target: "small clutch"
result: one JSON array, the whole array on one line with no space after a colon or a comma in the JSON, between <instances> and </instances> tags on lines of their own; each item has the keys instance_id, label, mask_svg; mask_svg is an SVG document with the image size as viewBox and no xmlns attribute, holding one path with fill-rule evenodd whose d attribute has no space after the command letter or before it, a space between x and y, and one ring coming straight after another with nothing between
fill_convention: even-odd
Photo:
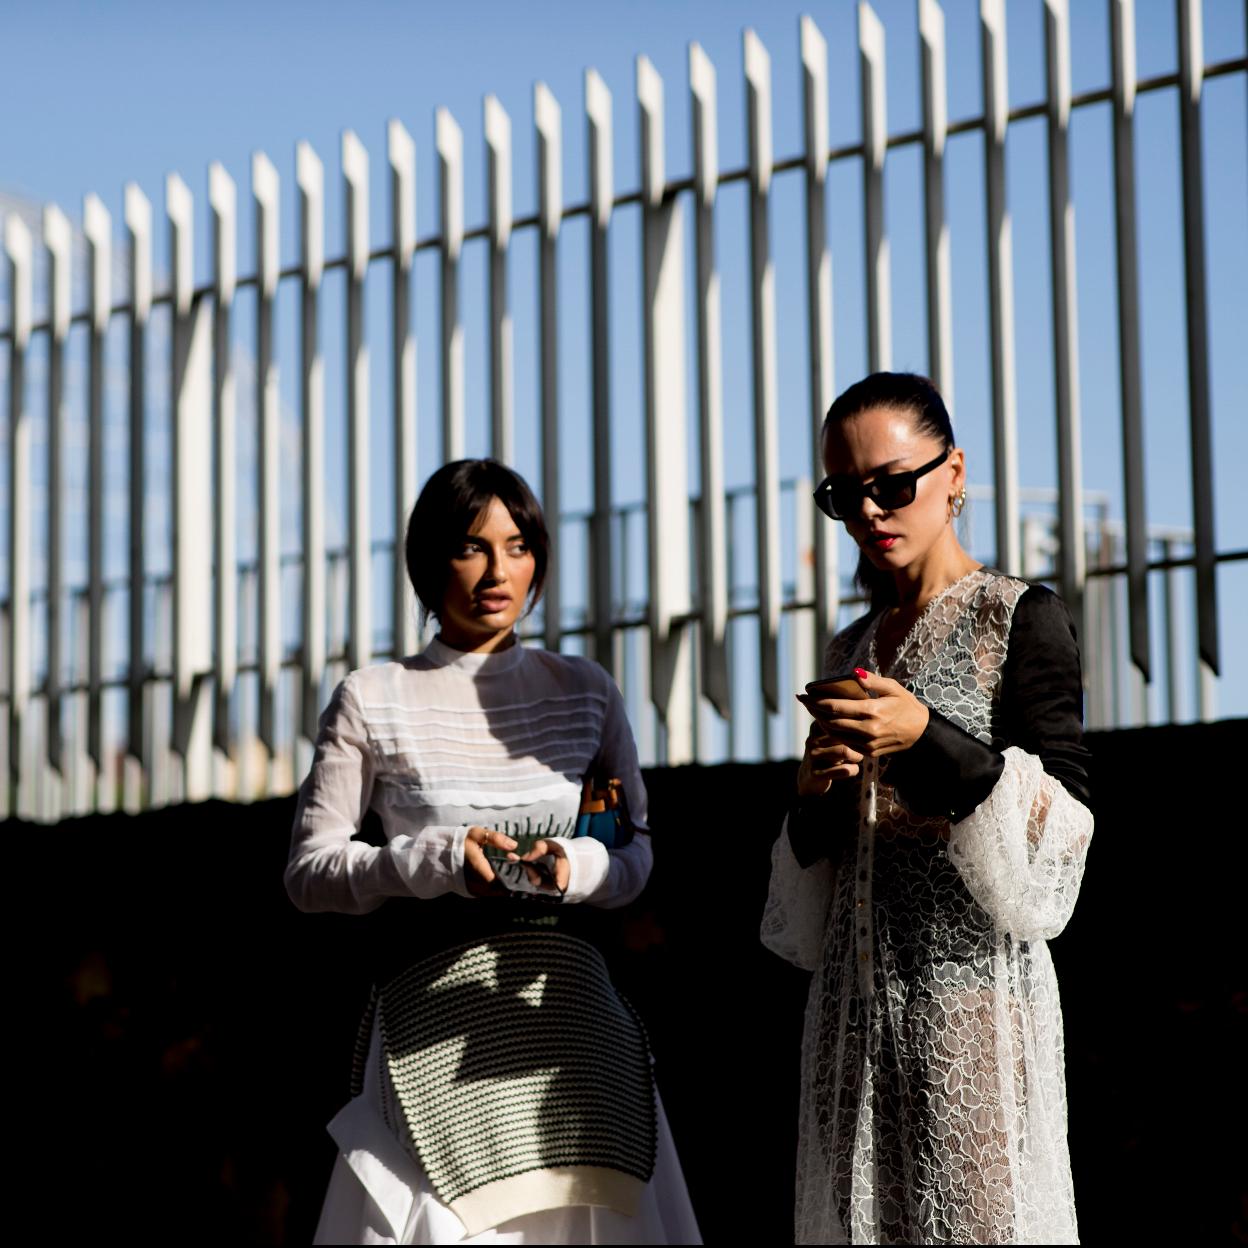
<instances>
[{"instance_id":1,"label":"small clutch","mask_svg":"<svg viewBox=\"0 0 1248 1248\"><path fill-rule=\"evenodd\" d=\"M603 782L595 782L592 777L586 777L583 787L582 800L574 833L575 837L591 836L600 841L609 849L619 849L633 840L634 830L628 817L622 780L611 778Z\"/></svg>"}]
</instances>

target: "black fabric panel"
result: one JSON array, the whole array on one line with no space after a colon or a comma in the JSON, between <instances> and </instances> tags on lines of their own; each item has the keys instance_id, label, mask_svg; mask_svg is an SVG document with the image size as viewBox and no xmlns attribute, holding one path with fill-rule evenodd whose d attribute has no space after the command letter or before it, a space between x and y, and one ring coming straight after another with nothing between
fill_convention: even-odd
<instances>
[{"instance_id":1,"label":"black fabric panel","mask_svg":"<svg viewBox=\"0 0 1248 1248\"><path fill-rule=\"evenodd\" d=\"M917 815L949 818L951 822L957 822L971 813L988 796L1004 768L1003 755L931 709L927 727L917 742L908 750L890 757L887 763L887 777L908 809Z\"/></svg>"},{"instance_id":2,"label":"black fabric panel","mask_svg":"<svg viewBox=\"0 0 1248 1248\"><path fill-rule=\"evenodd\" d=\"M1013 615L1000 692L1002 740L993 749L932 710L927 729L911 749L889 758L887 777L906 806L918 815L949 817L954 823L967 816L985 799L1003 770L1002 751L1011 744L1039 757L1045 770L1059 781L1079 802L1090 806L1089 753L1083 742L1081 669L1073 621L1063 601L1049 589L1034 585L1021 596Z\"/></svg>"},{"instance_id":3,"label":"black fabric panel","mask_svg":"<svg viewBox=\"0 0 1248 1248\"><path fill-rule=\"evenodd\" d=\"M790 807L787 826L790 843L794 856L801 867L807 868L837 851L846 834L856 831L858 804L860 793L860 778L834 782L828 794L817 797L796 797Z\"/></svg>"},{"instance_id":4,"label":"black fabric panel","mask_svg":"<svg viewBox=\"0 0 1248 1248\"><path fill-rule=\"evenodd\" d=\"M1083 742L1083 688L1075 627L1064 601L1051 591L1038 585L1025 592L1014 612L1002 687L1002 704L1005 745L1014 745L1039 757L1046 771L1057 779L1081 803L1091 806L1090 754Z\"/></svg>"}]
</instances>

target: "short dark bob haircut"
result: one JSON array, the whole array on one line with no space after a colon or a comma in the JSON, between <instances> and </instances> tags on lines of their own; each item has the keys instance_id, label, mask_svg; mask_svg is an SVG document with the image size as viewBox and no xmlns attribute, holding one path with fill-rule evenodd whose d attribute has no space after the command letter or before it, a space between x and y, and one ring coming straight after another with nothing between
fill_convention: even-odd
<instances>
[{"instance_id":1,"label":"short dark bob haircut","mask_svg":"<svg viewBox=\"0 0 1248 1248\"><path fill-rule=\"evenodd\" d=\"M431 475L422 490L410 516L405 541L406 566L412 587L426 615L439 616L449 575L449 563L494 497L503 502L534 557L535 565L528 610L541 596L549 562L550 540L540 504L523 478L504 464L489 458L460 460L446 464Z\"/></svg>"}]
</instances>

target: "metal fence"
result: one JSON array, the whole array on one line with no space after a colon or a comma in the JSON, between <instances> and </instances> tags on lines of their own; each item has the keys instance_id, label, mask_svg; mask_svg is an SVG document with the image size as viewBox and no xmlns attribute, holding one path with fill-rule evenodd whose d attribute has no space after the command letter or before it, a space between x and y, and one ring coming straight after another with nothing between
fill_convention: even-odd
<instances>
[{"instance_id":1,"label":"metal fence","mask_svg":"<svg viewBox=\"0 0 1248 1248\"><path fill-rule=\"evenodd\" d=\"M388 127L391 238L381 246L369 239L369 154L353 132L341 140L346 247L326 257L324 164L307 143L296 148L299 263L279 266L279 173L264 154L253 157L254 270L237 274L237 187L219 164L209 170L213 280L197 287L193 272L194 197L177 174L166 179L169 288L153 289L151 203L134 183L125 187L126 297L115 290L112 217L96 195L84 200L85 272L73 274L74 230L56 206L43 211L48 315L34 324L35 236L18 211L6 215L9 528L3 643L8 770L1 811L49 820L89 810L288 791L303 768L330 682L343 670L419 646L418 624L403 570L402 532L417 489L413 272L417 252L439 255L441 450L449 460L465 448L463 253L469 243L487 249L491 451L510 461L515 441L510 265L515 233L536 230L542 497L560 499L559 253L564 222L587 219L593 507L564 515L535 641L593 655L621 680L646 759L662 762L790 754L801 740L787 692L815 672L825 640L857 607L828 525L816 523L807 480L781 481L777 457L776 311L771 237L774 177L804 181L810 469L818 477L818 427L834 395L827 178L831 162L862 163L868 366L890 367L889 241L884 226L885 153L914 144L923 147L929 373L946 393L953 387L949 245L943 180L946 138L977 129L984 135L994 460L992 486L973 490L963 536L1005 570L1057 584L1083 625L1090 721L1104 726L1140 719L1141 678L1151 677L1150 594L1166 631L1164 716L1211 713L1210 676L1218 667L1216 563L1248 555L1218 548L1214 527L1200 126L1203 81L1248 69L1245 59L1204 64L1199 0L1179 2L1180 71L1143 81L1135 75L1133 3L1111 0L1113 85L1072 96L1067 0L1045 0L1048 99L1020 109L1006 105L1004 0L981 0L983 116L946 118L944 17L936 0L920 0L923 129L886 133L884 30L868 4L858 6L862 141L829 148L827 45L811 19L800 24L805 150L779 159L772 152L770 57L752 31L744 35L749 167L719 168L715 68L696 43L689 50L694 175L669 179L663 143L664 84L646 57L636 60L640 189L617 194L612 158L612 93L592 69L583 80L589 151L589 202L564 203L560 105L541 83L532 98L539 164L539 212L512 218L511 121L493 96L484 105L489 221L464 228L462 131L445 109L435 117L441 228L416 236L414 142L398 121ZM1144 498L1133 117L1138 93L1176 89L1180 104L1193 530L1150 529ZM1082 487L1069 130L1072 108L1112 103L1125 521ZM1018 469L1011 238L1004 172L1007 125L1046 117L1059 489L1025 492ZM748 184L754 488L725 490L717 189ZM640 285L647 491L642 506L612 505L610 288L621 280ZM377 538L370 515L372 410L365 284L371 270L388 271L390 534ZM282 443L275 306L292 287L298 314L292 370L298 381L299 549L282 551ZM242 557L236 465L241 376L233 334L240 290L253 291L256 516ZM341 350L347 434L345 542L332 548L326 534L326 353L329 339ZM123 387L128 416L125 517L106 515L105 395L111 378ZM65 563L67 447L85 440L87 575L71 585ZM620 274L608 265L613 222L622 207L640 210L641 272ZM153 378L168 379L169 472L155 489L150 454ZM47 422L47 516L36 517L31 483L35 423ZM84 428L66 415L75 344L83 349ZM325 277L340 270L342 321L327 333ZM169 509L170 550L152 553L151 511ZM690 499L688 445L697 444L700 496ZM1193 602L1195 645L1181 644L1180 616ZM72 310L72 277L86 275L86 308ZM122 574L105 571L118 543L129 552Z\"/></svg>"}]
</instances>

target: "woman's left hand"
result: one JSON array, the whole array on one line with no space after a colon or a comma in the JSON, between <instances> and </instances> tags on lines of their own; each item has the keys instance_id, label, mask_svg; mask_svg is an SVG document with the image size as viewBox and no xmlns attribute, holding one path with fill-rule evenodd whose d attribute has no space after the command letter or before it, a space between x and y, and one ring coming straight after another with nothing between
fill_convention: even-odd
<instances>
[{"instance_id":1,"label":"woman's left hand","mask_svg":"<svg viewBox=\"0 0 1248 1248\"><path fill-rule=\"evenodd\" d=\"M862 688L871 696L865 699L801 698L809 711L833 738L854 743L854 747L867 757L881 757L909 749L925 731L929 718L929 709L899 682L855 668L855 674Z\"/></svg>"},{"instance_id":2,"label":"woman's left hand","mask_svg":"<svg viewBox=\"0 0 1248 1248\"><path fill-rule=\"evenodd\" d=\"M531 883L545 891L565 893L569 885L571 865L566 855L565 848L558 840L543 840L534 843L530 850L518 859L522 863L530 863L535 860L549 855L554 858L553 885L549 882L551 878L534 867L525 867Z\"/></svg>"}]
</instances>

